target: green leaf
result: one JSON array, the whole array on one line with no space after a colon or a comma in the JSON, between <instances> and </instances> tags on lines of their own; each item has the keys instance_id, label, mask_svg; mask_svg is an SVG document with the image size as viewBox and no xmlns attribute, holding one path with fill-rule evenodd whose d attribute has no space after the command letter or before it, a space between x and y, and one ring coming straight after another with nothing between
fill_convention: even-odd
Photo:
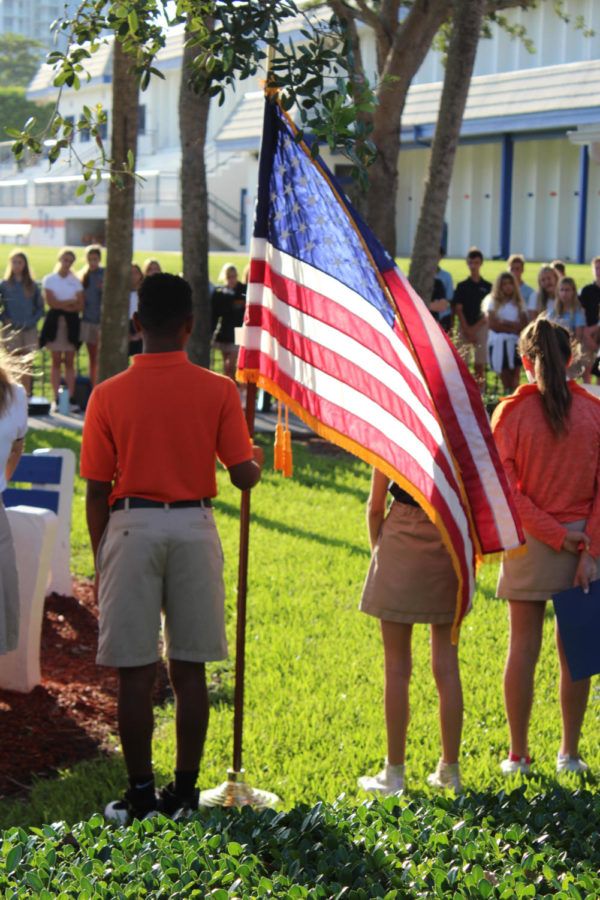
<instances>
[{"instance_id":1,"label":"green leaf","mask_svg":"<svg viewBox=\"0 0 600 900\"><path fill-rule=\"evenodd\" d=\"M6 858L5 870L10 874L15 870L22 858L23 854L23 846L20 844L16 844L9 852Z\"/></svg>"},{"instance_id":2,"label":"green leaf","mask_svg":"<svg viewBox=\"0 0 600 900\"><path fill-rule=\"evenodd\" d=\"M81 196L85 193L87 189L87 185L84 183L78 185L75 192L76 196Z\"/></svg>"}]
</instances>

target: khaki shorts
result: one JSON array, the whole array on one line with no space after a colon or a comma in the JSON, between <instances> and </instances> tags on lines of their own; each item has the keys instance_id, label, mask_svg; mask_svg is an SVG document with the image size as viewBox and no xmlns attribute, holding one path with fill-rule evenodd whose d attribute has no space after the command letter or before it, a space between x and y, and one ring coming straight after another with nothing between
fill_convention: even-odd
<instances>
[{"instance_id":1,"label":"khaki shorts","mask_svg":"<svg viewBox=\"0 0 600 900\"><path fill-rule=\"evenodd\" d=\"M477 335L477 341L473 344L467 338L461 327L459 325L456 346L459 353L464 362L468 365L470 359L471 349L473 350L473 363L479 365L484 365L488 362L487 351L487 346L488 326L485 324L480 326L476 333Z\"/></svg>"},{"instance_id":2,"label":"khaki shorts","mask_svg":"<svg viewBox=\"0 0 600 900\"><path fill-rule=\"evenodd\" d=\"M161 616L163 620L166 657L198 663L227 657L224 617L223 553L211 508L196 507L176 509L139 509L121 510L112 512L98 551L98 566L100 574L99 610L100 622L97 661L100 665L126 667L146 665L159 660L158 644Z\"/></svg>"},{"instance_id":3,"label":"khaki shorts","mask_svg":"<svg viewBox=\"0 0 600 900\"><path fill-rule=\"evenodd\" d=\"M92 344L96 344L99 342L100 326L101 325L85 321L80 322L80 341L83 343Z\"/></svg>"},{"instance_id":4,"label":"khaki shorts","mask_svg":"<svg viewBox=\"0 0 600 900\"><path fill-rule=\"evenodd\" d=\"M512 600L529 601L544 601L550 599L553 594L572 587L580 556L563 550L557 551L525 531L527 551L525 555L502 560L496 591L496 597ZM569 523L563 523L568 530L585 530L586 519Z\"/></svg>"},{"instance_id":5,"label":"khaki shorts","mask_svg":"<svg viewBox=\"0 0 600 900\"><path fill-rule=\"evenodd\" d=\"M408 624L417 623L450 624L454 621L458 583L451 558L442 541L440 533L421 508L394 501L384 522L372 558L358 609L381 620Z\"/></svg>"},{"instance_id":6,"label":"khaki shorts","mask_svg":"<svg viewBox=\"0 0 600 900\"><path fill-rule=\"evenodd\" d=\"M2 333L2 342L6 351L10 353L21 351L27 353L39 350L39 340L38 331L36 327L24 329L14 329L10 325L5 327Z\"/></svg>"}]
</instances>

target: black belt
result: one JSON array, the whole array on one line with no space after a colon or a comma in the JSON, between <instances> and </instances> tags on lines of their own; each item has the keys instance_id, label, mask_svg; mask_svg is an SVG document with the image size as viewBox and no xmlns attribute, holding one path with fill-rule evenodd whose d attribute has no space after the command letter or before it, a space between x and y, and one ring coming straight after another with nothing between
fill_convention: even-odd
<instances>
[{"instance_id":1,"label":"black belt","mask_svg":"<svg viewBox=\"0 0 600 900\"><path fill-rule=\"evenodd\" d=\"M212 502L210 498L204 498L196 500L181 500L168 503L141 497L127 497L123 498L119 498L111 505L111 511L141 508L160 508L167 509L201 507L212 508Z\"/></svg>"}]
</instances>

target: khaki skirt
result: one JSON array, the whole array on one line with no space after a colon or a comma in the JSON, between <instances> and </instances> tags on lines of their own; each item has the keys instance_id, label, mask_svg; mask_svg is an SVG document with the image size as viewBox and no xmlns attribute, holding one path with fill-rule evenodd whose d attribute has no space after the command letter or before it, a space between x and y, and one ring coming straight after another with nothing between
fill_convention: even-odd
<instances>
[{"instance_id":1,"label":"khaki skirt","mask_svg":"<svg viewBox=\"0 0 600 900\"><path fill-rule=\"evenodd\" d=\"M363 589L359 609L364 612L382 620L407 624L418 623L450 624L454 621L458 584L451 558L441 539L440 533L421 508L394 501L384 522L371 561Z\"/></svg>"},{"instance_id":2,"label":"khaki skirt","mask_svg":"<svg viewBox=\"0 0 600 900\"><path fill-rule=\"evenodd\" d=\"M496 592L497 598L525 601L544 601L550 599L552 595L566 589L572 588L576 570L579 562L579 555L562 550L557 551L529 533L525 531L527 554L514 558L503 559L500 569ZM563 523L568 530L585 530L586 519L569 523ZM597 571L596 578L600 577Z\"/></svg>"},{"instance_id":3,"label":"khaki skirt","mask_svg":"<svg viewBox=\"0 0 600 900\"><path fill-rule=\"evenodd\" d=\"M61 315L58 321L57 331L55 339L45 345L47 350L54 352L75 352L77 348L69 341L68 336L67 326L65 318Z\"/></svg>"}]
</instances>

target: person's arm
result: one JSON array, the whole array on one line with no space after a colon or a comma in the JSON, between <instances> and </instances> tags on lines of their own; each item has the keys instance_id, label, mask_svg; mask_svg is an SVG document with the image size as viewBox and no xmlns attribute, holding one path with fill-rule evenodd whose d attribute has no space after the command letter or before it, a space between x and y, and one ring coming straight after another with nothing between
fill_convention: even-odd
<instances>
[{"instance_id":1,"label":"person's arm","mask_svg":"<svg viewBox=\"0 0 600 900\"><path fill-rule=\"evenodd\" d=\"M25 437L15 439L12 444L9 456L8 457L5 468L5 477L7 482L10 481L15 471L23 451L25 441Z\"/></svg>"},{"instance_id":2,"label":"person's arm","mask_svg":"<svg viewBox=\"0 0 600 900\"><path fill-rule=\"evenodd\" d=\"M531 534L539 540L557 550L565 549L574 552L571 547L569 534L575 534L567 529L549 513L539 507L525 494L519 488L519 475L516 463L516 428L515 413L510 416L506 415L499 426L492 418L492 431L499 453L502 464L506 473L523 527ZM576 538L578 543L586 538L583 533L578 532Z\"/></svg>"},{"instance_id":3,"label":"person's arm","mask_svg":"<svg viewBox=\"0 0 600 900\"><path fill-rule=\"evenodd\" d=\"M83 290L78 291L73 299L60 303L60 308L66 312L78 312L83 310L84 306L84 294Z\"/></svg>"},{"instance_id":4,"label":"person's arm","mask_svg":"<svg viewBox=\"0 0 600 900\"><path fill-rule=\"evenodd\" d=\"M43 297L45 301L47 306L51 309L57 309L64 308L64 304L61 303L57 300L53 291L47 288L43 288Z\"/></svg>"},{"instance_id":5,"label":"person's arm","mask_svg":"<svg viewBox=\"0 0 600 900\"><path fill-rule=\"evenodd\" d=\"M228 471L231 482L235 487L243 491L250 489L256 485L260 479L261 475L264 456L262 448L257 445L253 445L253 458L240 463L235 464L228 468Z\"/></svg>"},{"instance_id":6,"label":"person's arm","mask_svg":"<svg viewBox=\"0 0 600 900\"><path fill-rule=\"evenodd\" d=\"M89 535L95 561L99 544L109 519L109 506L108 501L112 486L112 482L96 481L88 478L86 494L86 516Z\"/></svg>"},{"instance_id":7,"label":"person's arm","mask_svg":"<svg viewBox=\"0 0 600 900\"><path fill-rule=\"evenodd\" d=\"M457 302L455 306L455 310L459 320L460 326L465 336L471 343L475 343L475 337L473 332L471 328L467 323L464 314L463 307L462 303Z\"/></svg>"},{"instance_id":8,"label":"person's arm","mask_svg":"<svg viewBox=\"0 0 600 900\"><path fill-rule=\"evenodd\" d=\"M375 468L373 470L370 492L367 504L367 526L371 549L373 552L386 514L387 504L387 496L389 481L388 477L380 471Z\"/></svg>"}]
</instances>

